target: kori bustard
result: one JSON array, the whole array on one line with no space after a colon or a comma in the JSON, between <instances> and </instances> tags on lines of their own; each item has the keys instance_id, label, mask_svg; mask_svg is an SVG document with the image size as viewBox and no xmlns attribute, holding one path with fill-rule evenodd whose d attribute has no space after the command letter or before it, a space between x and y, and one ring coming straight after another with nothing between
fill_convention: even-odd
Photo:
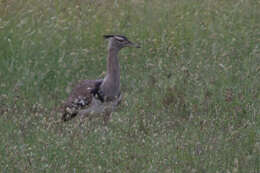
<instances>
[{"instance_id":1,"label":"kori bustard","mask_svg":"<svg viewBox=\"0 0 260 173\"><path fill-rule=\"evenodd\" d=\"M73 89L63 107L63 111L62 120L67 121L78 115L82 118L94 113L104 113L104 119L105 123L107 122L111 113L120 102L121 101L120 86L120 70L118 58L118 53L122 48L127 47L134 47L139 48L138 44L135 44L128 40L125 36L119 35L104 35L104 38L109 40L108 46L107 67L107 71L104 79L90 80L86 80L82 81Z\"/></svg>"}]
</instances>

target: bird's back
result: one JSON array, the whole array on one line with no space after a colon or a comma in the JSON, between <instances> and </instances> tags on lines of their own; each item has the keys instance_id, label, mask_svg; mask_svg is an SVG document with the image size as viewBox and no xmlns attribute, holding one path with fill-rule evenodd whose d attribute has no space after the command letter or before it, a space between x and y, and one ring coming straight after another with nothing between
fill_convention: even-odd
<instances>
[{"instance_id":1,"label":"bird's back","mask_svg":"<svg viewBox=\"0 0 260 173\"><path fill-rule=\"evenodd\" d=\"M66 121L69 120L77 115L80 110L86 108L92 101L94 93L98 91L100 86L102 82L102 80L85 80L78 83L74 89L73 87L73 89L64 105L63 112L62 120Z\"/></svg>"}]
</instances>

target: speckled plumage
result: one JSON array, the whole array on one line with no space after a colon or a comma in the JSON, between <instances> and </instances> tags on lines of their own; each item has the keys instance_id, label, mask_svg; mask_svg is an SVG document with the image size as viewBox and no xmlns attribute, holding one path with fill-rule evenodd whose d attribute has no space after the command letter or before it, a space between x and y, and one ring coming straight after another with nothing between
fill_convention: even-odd
<instances>
[{"instance_id":1,"label":"speckled plumage","mask_svg":"<svg viewBox=\"0 0 260 173\"><path fill-rule=\"evenodd\" d=\"M64 110L62 118L63 121L67 121L71 119L77 115L83 116L87 116L91 113L105 113L104 121L110 114L121 101L120 86L120 70L119 63L117 55L120 50L125 47L140 47L134 44L128 40L125 36L117 35L105 35L104 38L109 39L108 49L107 66L107 71L106 75L104 79L94 80L85 80L79 83L72 91L69 97L64 105Z\"/></svg>"},{"instance_id":2,"label":"speckled plumage","mask_svg":"<svg viewBox=\"0 0 260 173\"><path fill-rule=\"evenodd\" d=\"M69 97L65 103L64 106L64 112L62 118L62 120L67 121L71 119L77 115L80 110L85 109L89 106L92 101L93 97L95 96L99 97L98 93L99 91L100 86L102 82L102 80L83 80L85 81L81 81L72 91ZM100 98L99 98L99 99L103 100Z\"/></svg>"}]
</instances>

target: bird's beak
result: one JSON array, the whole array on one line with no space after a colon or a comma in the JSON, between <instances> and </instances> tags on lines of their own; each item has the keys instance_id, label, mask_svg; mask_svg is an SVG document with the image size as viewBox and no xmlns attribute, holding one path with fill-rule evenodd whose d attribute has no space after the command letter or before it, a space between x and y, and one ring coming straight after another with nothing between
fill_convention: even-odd
<instances>
[{"instance_id":1,"label":"bird's beak","mask_svg":"<svg viewBox=\"0 0 260 173\"><path fill-rule=\"evenodd\" d=\"M141 48L140 45L139 45L135 43L133 43L129 41L128 46L130 47Z\"/></svg>"}]
</instances>

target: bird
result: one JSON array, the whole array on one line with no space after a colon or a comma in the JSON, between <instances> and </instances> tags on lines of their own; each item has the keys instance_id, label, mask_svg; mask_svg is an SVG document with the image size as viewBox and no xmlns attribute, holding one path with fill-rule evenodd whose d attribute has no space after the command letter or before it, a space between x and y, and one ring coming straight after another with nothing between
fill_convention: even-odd
<instances>
[{"instance_id":1,"label":"bird","mask_svg":"<svg viewBox=\"0 0 260 173\"><path fill-rule=\"evenodd\" d=\"M63 107L62 121L68 121L77 116L78 115L83 118L87 117L91 114L104 114L104 121L106 124L109 119L110 115L120 103L122 98L120 88L120 67L118 58L118 54L121 49L126 47L130 47L141 48L138 44L129 41L127 37L122 35L116 35L113 34L109 35L103 35L104 39L108 40L107 68L105 77L103 79L89 80L84 80L80 82L73 88L71 92Z\"/></svg>"}]
</instances>

